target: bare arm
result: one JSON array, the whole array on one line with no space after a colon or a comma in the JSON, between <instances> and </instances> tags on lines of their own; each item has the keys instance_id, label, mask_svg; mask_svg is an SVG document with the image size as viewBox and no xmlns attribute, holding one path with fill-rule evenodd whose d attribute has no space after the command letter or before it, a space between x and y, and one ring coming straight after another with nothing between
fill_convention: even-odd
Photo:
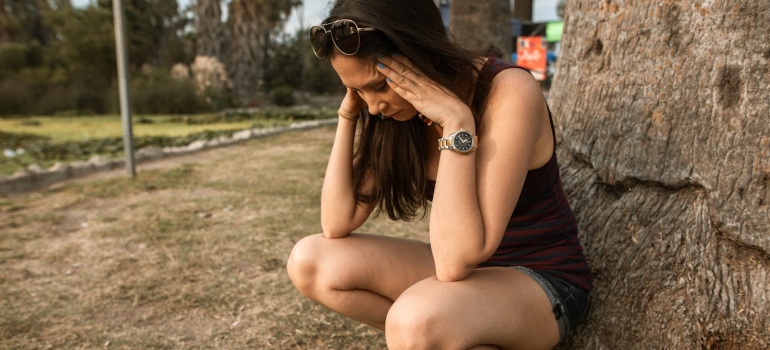
<instances>
[{"instance_id":1,"label":"bare arm","mask_svg":"<svg viewBox=\"0 0 770 350\"><path fill-rule=\"evenodd\" d=\"M372 206L359 203L355 200L355 190L352 177L353 150L356 122L348 119L353 115L340 108L340 116L334 141L323 183L321 197L321 223L324 236L328 238L341 238L358 228L365 222L372 210ZM344 100L357 99L356 95L349 90ZM343 100L343 107L347 104Z\"/></svg>"},{"instance_id":2,"label":"bare arm","mask_svg":"<svg viewBox=\"0 0 770 350\"><path fill-rule=\"evenodd\" d=\"M464 155L449 151L441 151L435 196L431 214L431 240L437 267L437 278L447 281L466 279L476 265L490 257L499 245L510 217L516 205L528 170L536 157L538 142L544 131L550 131L543 99L537 83L522 71L511 69L502 72L495 78L489 98L490 104L484 117L485 132L479 142L479 147L475 154ZM447 124L444 129L444 136L465 126L466 122L453 125Z\"/></svg>"},{"instance_id":3,"label":"bare arm","mask_svg":"<svg viewBox=\"0 0 770 350\"><path fill-rule=\"evenodd\" d=\"M460 154L446 150L441 152L430 220L430 240L436 266L437 279L444 281L455 281L465 279L479 263L491 256L499 245L510 217L518 200L528 169L547 152L543 135L548 135L547 113L539 86L526 72L512 69L499 73L493 81L487 110L484 116L485 130L476 153ZM475 125L469 107L448 91L407 68L411 66L406 59L399 57L379 59L388 67L380 70L390 78L393 89L410 102L427 117L442 125L444 137L462 128L476 134Z\"/></svg>"}]
</instances>

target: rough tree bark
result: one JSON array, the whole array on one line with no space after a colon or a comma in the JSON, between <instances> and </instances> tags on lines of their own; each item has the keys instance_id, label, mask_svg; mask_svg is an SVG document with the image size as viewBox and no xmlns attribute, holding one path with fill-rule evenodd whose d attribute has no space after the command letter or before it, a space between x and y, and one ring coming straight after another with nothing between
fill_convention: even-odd
<instances>
[{"instance_id":1,"label":"rough tree bark","mask_svg":"<svg viewBox=\"0 0 770 350\"><path fill-rule=\"evenodd\" d=\"M290 14L292 9L302 3L296 0L230 0L228 9L229 15L226 23L230 37L230 46L228 64L228 74L233 84L234 93L243 103L250 104L254 101L259 85L264 73L263 69L265 60L265 47L269 44L271 31L283 24Z\"/></svg>"},{"instance_id":2,"label":"rough tree bark","mask_svg":"<svg viewBox=\"0 0 770 350\"><path fill-rule=\"evenodd\" d=\"M194 23L196 39L196 55L201 56L214 57L220 61L224 61L223 43L225 40L225 27L222 21L221 0L197 0L193 8L195 15Z\"/></svg>"},{"instance_id":3,"label":"rough tree bark","mask_svg":"<svg viewBox=\"0 0 770 350\"><path fill-rule=\"evenodd\" d=\"M510 15L511 17L510 0L491 0L487 1L467 0L452 0L450 7L450 31L457 42L472 49L485 50L493 47L499 50L503 59L510 61L512 47Z\"/></svg>"},{"instance_id":4,"label":"rough tree bark","mask_svg":"<svg viewBox=\"0 0 770 350\"><path fill-rule=\"evenodd\" d=\"M559 151L564 184L580 222L582 241L595 275L595 300L589 319L563 347L578 349L770 349L770 9L766 0L673 0L649 1L571 0L567 2L564 38L550 97L560 142Z\"/></svg>"},{"instance_id":5,"label":"rough tree bark","mask_svg":"<svg viewBox=\"0 0 770 350\"><path fill-rule=\"evenodd\" d=\"M259 70L262 66L262 52L261 48L265 45L263 32L259 30L265 26L260 22L264 21L264 10L259 1L251 0L232 0L229 4L229 15L227 21L227 25L230 35L230 54L227 66L230 79L233 83L234 94L243 102L247 104L251 103L258 90Z\"/></svg>"}]
</instances>

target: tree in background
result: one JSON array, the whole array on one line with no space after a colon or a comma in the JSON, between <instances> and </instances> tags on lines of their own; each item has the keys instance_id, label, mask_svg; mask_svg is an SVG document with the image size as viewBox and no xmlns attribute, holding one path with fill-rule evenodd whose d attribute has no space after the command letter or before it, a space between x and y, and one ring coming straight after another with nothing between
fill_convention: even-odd
<instances>
[{"instance_id":1,"label":"tree in background","mask_svg":"<svg viewBox=\"0 0 770 350\"><path fill-rule=\"evenodd\" d=\"M616 1L571 0L567 4L562 49L550 98L560 143L559 156L562 163L563 182L581 226L581 238L595 275L594 303L588 321L564 347L574 349L770 349L770 143L770 16L766 0L705 1Z\"/></svg>"},{"instance_id":2,"label":"tree in background","mask_svg":"<svg viewBox=\"0 0 770 350\"><path fill-rule=\"evenodd\" d=\"M110 0L100 0L84 8L73 8L68 0L37 1L1 0L0 23L0 35L5 41L0 43L0 114L50 114L63 111L75 113L104 113L117 109L117 100L114 82L116 78L112 7ZM190 63L194 59L191 53L192 45L185 31L189 19L179 12L177 0L126 0L126 11L129 57L135 83L143 86L137 94L136 112L146 111L141 103L143 98L158 100L172 100L180 96L189 96L194 89L173 81L168 73L172 65L179 62ZM200 104L192 103L193 108L199 108ZM186 105L181 102L175 105Z\"/></svg>"},{"instance_id":3,"label":"tree in background","mask_svg":"<svg viewBox=\"0 0 770 350\"><path fill-rule=\"evenodd\" d=\"M456 41L472 49L488 50L509 61L512 49L510 0L493 0L482 2L471 0L452 0L450 7L450 31Z\"/></svg>"},{"instance_id":4,"label":"tree in background","mask_svg":"<svg viewBox=\"0 0 770 350\"><path fill-rule=\"evenodd\" d=\"M301 29L292 35L285 35L274 41L270 48L268 66L265 73L262 91L268 93L278 88L289 87L297 91L301 91L313 94L334 94L343 92L341 83L328 61L319 59L315 56L310 48L307 29Z\"/></svg>"},{"instance_id":5,"label":"tree in background","mask_svg":"<svg viewBox=\"0 0 770 350\"><path fill-rule=\"evenodd\" d=\"M293 8L302 3L296 0L231 0L229 4L229 13L227 24L230 42L229 56L227 67L233 86L235 95L242 101L248 104L252 103L257 92L266 62L267 54L273 33L287 19Z\"/></svg>"},{"instance_id":6,"label":"tree in background","mask_svg":"<svg viewBox=\"0 0 770 350\"><path fill-rule=\"evenodd\" d=\"M180 12L177 0L124 0L125 6L134 111L138 113L192 113L239 106L243 103L231 97L234 92L244 102L255 102L256 95L260 90L268 93L281 86L313 92L328 91L338 86L331 69L308 57L312 54L307 43L305 30L294 39L282 33L283 24L293 8L300 4L300 0L229 0L228 23L222 22L221 0L199 0ZM73 8L68 0L0 0L0 115L18 115L62 113L71 114L107 113L117 111L116 77L112 6L111 0L98 0L83 8ZM189 74L197 55L203 57L216 57L217 62L202 58L195 67L195 72L205 71L204 77L197 79ZM196 81L218 81L205 87L196 86ZM227 70L228 78L219 77L222 66Z\"/></svg>"},{"instance_id":7,"label":"tree in background","mask_svg":"<svg viewBox=\"0 0 770 350\"><path fill-rule=\"evenodd\" d=\"M68 0L58 0L49 2L42 0L0 0L0 46L9 42L27 42L36 41L42 44L46 44L51 35L43 22L43 15L45 11L50 10L52 5L56 8L69 7L70 5Z\"/></svg>"},{"instance_id":8,"label":"tree in background","mask_svg":"<svg viewBox=\"0 0 770 350\"><path fill-rule=\"evenodd\" d=\"M211 57L215 58L221 62L226 53L222 51L227 45L224 25L222 21L221 0L197 0L192 8L194 13L194 24L196 51L196 56Z\"/></svg>"}]
</instances>

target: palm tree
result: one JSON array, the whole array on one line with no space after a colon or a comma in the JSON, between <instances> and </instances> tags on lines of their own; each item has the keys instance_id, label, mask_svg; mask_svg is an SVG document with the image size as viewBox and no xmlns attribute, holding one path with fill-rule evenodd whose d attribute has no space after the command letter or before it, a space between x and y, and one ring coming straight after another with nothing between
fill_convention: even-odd
<instances>
[{"instance_id":1,"label":"palm tree","mask_svg":"<svg viewBox=\"0 0 770 350\"><path fill-rule=\"evenodd\" d=\"M228 74L232 82L235 95L242 101L248 103L252 103L259 86L259 82L262 76L266 53L273 32L287 19L293 8L301 4L301 0L232 0L229 4L229 16L227 22L230 40L230 56L228 62Z\"/></svg>"},{"instance_id":2,"label":"palm tree","mask_svg":"<svg viewBox=\"0 0 770 350\"><path fill-rule=\"evenodd\" d=\"M455 39L461 44L473 49L485 50L490 49L496 49L502 58L510 58L512 44L511 31L511 19L510 0L490 0L482 2L475 0L452 0L450 7L450 30Z\"/></svg>"},{"instance_id":3,"label":"palm tree","mask_svg":"<svg viewBox=\"0 0 770 350\"><path fill-rule=\"evenodd\" d=\"M196 0L192 9L195 15L194 25L196 38L196 55L201 56L214 57L221 61L224 57L223 44L226 37L225 33L225 29L222 21L221 0Z\"/></svg>"}]
</instances>

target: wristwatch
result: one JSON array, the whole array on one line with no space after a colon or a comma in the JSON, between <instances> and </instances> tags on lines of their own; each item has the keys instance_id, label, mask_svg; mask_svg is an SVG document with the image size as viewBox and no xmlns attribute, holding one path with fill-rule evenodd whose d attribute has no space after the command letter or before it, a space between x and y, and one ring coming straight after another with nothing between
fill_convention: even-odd
<instances>
[{"instance_id":1,"label":"wristwatch","mask_svg":"<svg viewBox=\"0 0 770 350\"><path fill-rule=\"evenodd\" d=\"M446 137L438 139L438 150L452 150L461 154L467 154L473 152L477 147L478 141L478 137L463 129L457 131L452 133Z\"/></svg>"}]
</instances>

